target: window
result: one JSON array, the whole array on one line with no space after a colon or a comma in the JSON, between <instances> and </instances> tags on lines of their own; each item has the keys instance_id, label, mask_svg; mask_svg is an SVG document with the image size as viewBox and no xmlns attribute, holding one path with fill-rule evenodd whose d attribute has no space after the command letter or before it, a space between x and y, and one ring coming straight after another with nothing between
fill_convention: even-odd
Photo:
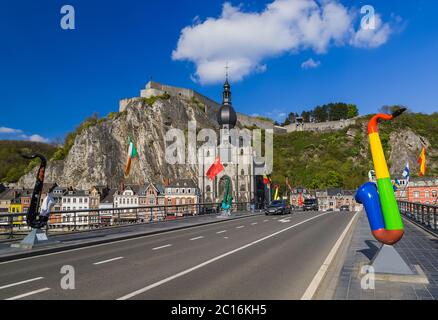
<instances>
[{"instance_id":1,"label":"window","mask_svg":"<svg viewBox=\"0 0 438 320\"><path fill-rule=\"evenodd\" d=\"M82 198L79 198L79 203L82 203Z\"/></svg>"},{"instance_id":2,"label":"window","mask_svg":"<svg viewBox=\"0 0 438 320\"><path fill-rule=\"evenodd\" d=\"M76 203L77 201L77 199L75 198L73 198L73 203Z\"/></svg>"},{"instance_id":3,"label":"window","mask_svg":"<svg viewBox=\"0 0 438 320\"><path fill-rule=\"evenodd\" d=\"M88 203L88 198L85 198L84 201L84 203Z\"/></svg>"},{"instance_id":4,"label":"window","mask_svg":"<svg viewBox=\"0 0 438 320\"><path fill-rule=\"evenodd\" d=\"M425 198L429 198L430 194L429 190L425 190Z\"/></svg>"},{"instance_id":5,"label":"window","mask_svg":"<svg viewBox=\"0 0 438 320\"><path fill-rule=\"evenodd\" d=\"M434 190L432 192L432 197L435 198L437 197L437 192L438 191Z\"/></svg>"},{"instance_id":6,"label":"window","mask_svg":"<svg viewBox=\"0 0 438 320\"><path fill-rule=\"evenodd\" d=\"M414 194L414 198L419 198L420 196L420 192L419 191L415 191Z\"/></svg>"}]
</instances>

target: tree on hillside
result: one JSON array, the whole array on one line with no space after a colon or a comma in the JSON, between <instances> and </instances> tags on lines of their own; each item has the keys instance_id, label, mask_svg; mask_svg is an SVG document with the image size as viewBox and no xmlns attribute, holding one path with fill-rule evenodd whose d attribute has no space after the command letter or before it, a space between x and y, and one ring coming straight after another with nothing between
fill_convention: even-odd
<instances>
[{"instance_id":1,"label":"tree on hillside","mask_svg":"<svg viewBox=\"0 0 438 320\"><path fill-rule=\"evenodd\" d=\"M309 123L311 118L311 114L312 116L311 112L307 111L303 111L301 115L301 118L302 116L304 122Z\"/></svg>"},{"instance_id":2,"label":"tree on hillside","mask_svg":"<svg viewBox=\"0 0 438 320\"><path fill-rule=\"evenodd\" d=\"M359 112L357 106L353 104L348 104L347 107L348 108L347 115L347 119L350 119L358 116L359 114Z\"/></svg>"},{"instance_id":3,"label":"tree on hillside","mask_svg":"<svg viewBox=\"0 0 438 320\"><path fill-rule=\"evenodd\" d=\"M328 111L329 109L327 105L322 105L324 106L318 106L314 109L313 114L314 118L316 122L325 122L328 120L329 116Z\"/></svg>"}]
</instances>

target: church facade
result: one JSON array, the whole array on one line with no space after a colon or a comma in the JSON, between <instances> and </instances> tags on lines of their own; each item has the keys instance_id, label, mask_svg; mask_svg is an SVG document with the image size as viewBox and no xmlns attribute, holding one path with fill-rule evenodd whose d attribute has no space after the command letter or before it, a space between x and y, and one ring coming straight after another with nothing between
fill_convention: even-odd
<instances>
[{"instance_id":1,"label":"church facade","mask_svg":"<svg viewBox=\"0 0 438 320\"><path fill-rule=\"evenodd\" d=\"M240 130L236 128L237 116L232 104L231 93L231 87L227 79L224 85L222 106L217 113L217 120L220 126L220 133L217 146L202 147L198 151L198 162L199 166L198 183L202 195L200 201L204 203L218 203L222 201L224 196L227 178L231 178L230 191L233 197L233 202L249 202L254 201L259 202L260 200L257 194L257 178L255 174L254 152L251 143L251 132L248 130ZM225 168L213 181L205 175L208 170L219 156Z\"/></svg>"}]
</instances>

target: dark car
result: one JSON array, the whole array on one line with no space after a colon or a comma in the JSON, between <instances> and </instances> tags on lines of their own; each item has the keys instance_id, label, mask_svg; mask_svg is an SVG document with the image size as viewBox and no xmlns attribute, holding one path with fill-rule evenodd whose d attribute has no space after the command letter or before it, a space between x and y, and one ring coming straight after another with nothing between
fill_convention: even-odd
<instances>
[{"instance_id":1,"label":"dark car","mask_svg":"<svg viewBox=\"0 0 438 320\"><path fill-rule=\"evenodd\" d=\"M349 212L350 210L350 209L348 205L343 205L345 206L341 206L340 209L341 212Z\"/></svg>"},{"instance_id":2,"label":"dark car","mask_svg":"<svg viewBox=\"0 0 438 320\"><path fill-rule=\"evenodd\" d=\"M278 215L291 214L291 209L287 202L288 201L281 200L277 200L279 201L272 201L269 206L265 209L265 214L268 215Z\"/></svg>"},{"instance_id":3,"label":"dark car","mask_svg":"<svg viewBox=\"0 0 438 320\"><path fill-rule=\"evenodd\" d=\"M318 211L318 203L317 199L305 199L303 207L303 211Z\"/></svg>"}]
</instances>

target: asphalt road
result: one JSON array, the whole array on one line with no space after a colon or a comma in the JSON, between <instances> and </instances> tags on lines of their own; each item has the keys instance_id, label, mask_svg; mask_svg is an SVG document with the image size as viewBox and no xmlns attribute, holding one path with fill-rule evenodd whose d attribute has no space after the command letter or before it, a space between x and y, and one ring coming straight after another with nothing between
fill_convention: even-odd
<instances>
[{"instance_id":1,"label":"asphalt road","mask_svg":"<svg viewBox=\"0 0 438 320\"><path fill-rule=\"evenodd\" d=\"M353 217L353 213L318 213L314 212L275 217L262 215L143 237L41 256L0 263L0 299L192 299L300 299L336 242ZM74 268L74 289L65 290L60 285L65 282L66 273L61 273L63 267L68 269L68 276Z\"/></svg>"}]
</instances>

